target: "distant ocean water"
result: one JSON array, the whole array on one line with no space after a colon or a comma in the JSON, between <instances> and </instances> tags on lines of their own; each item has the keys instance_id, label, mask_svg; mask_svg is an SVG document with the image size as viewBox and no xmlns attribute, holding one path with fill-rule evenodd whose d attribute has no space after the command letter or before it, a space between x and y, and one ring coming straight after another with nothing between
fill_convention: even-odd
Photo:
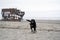
<instances>
[{"instance_id":1,"label":"distant ocean water","mask_svg":"<svg viewBox=\"0 0 60 40\"><path fill-rule=\"evenodd\" d=\"M44 23L59 23L60 25L60 20L36 20L36 22L38 22L41 23L39 22Z\"/></svg>"}]
</instances>

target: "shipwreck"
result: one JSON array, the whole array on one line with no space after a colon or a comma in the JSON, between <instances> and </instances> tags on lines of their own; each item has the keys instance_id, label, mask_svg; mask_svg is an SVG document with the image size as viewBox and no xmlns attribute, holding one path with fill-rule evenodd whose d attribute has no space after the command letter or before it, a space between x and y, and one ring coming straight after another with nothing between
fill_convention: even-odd
<instances>
[{"instance_id":1,"label":"shipwreck","mask_svg":"<svg viewBox=\"0 0 60 40\"><path fill-rule=\"evenodd\" d=\"M21 21L22 20L25 13L24 11L19 10L16 8L5 8L4 10L3 8L1 12L2 16L2 20L7 21Z\"/></svg>"}]
</instances>

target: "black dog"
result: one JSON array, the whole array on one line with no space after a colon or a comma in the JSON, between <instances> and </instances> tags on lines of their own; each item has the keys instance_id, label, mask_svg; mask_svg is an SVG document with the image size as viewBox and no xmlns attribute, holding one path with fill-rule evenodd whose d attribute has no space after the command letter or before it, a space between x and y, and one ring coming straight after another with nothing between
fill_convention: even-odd
<instances>
[{"instance_id":1,"label":"black dog","mask_svg":"<svg viewBox=\"0 0 60 40\"><path fill-rule=\"evenodd\" d=\"M36 23L34 19L30 19L32 20L28 20L26 21L30 22L30 26L32 33L34 28L34 32L36 32Z\"/></svg>"}]
</instances>

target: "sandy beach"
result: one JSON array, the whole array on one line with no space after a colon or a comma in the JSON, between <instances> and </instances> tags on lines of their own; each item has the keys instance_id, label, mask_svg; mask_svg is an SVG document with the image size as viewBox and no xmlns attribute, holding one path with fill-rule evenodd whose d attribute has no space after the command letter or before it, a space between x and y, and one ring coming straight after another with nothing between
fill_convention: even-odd
<instances>
[{"instance_id":1,"label":"sandy beach","mask_svg":"<svg viewBox=\"0 0 60 40\"><path fill-rule=\"evenodd\" d=\"M0 21L0 40L60 40L60 21L55 21L57 20L53 21L55 20L51 21L51 20L48 21L44 20L46 21L40 20L42 21L36 21L37 27L37 32L36 33L32 33L30 29L29 22L25 21L19 22L14 22L10 21L12 22L8 21Z\"/></svg>"}]
</instances>

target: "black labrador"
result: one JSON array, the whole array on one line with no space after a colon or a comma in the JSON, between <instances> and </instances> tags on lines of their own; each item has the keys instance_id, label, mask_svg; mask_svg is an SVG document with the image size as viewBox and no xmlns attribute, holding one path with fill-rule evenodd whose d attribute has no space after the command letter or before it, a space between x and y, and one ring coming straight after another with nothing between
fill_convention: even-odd
<instances>
[{"instance_id":1,"label":"black labrador","mask_svg":"<svg viewBox=\"0 0 60 40\"><path fill-rule=\"evenodd\" d=\"M28 20L26 21L30 22L30 28L32 32L36 32L36 23L34 19L30 19L32 20ZM34 29L34 30L33 31L33 29Z\"/></svg>"}]
</instances>

